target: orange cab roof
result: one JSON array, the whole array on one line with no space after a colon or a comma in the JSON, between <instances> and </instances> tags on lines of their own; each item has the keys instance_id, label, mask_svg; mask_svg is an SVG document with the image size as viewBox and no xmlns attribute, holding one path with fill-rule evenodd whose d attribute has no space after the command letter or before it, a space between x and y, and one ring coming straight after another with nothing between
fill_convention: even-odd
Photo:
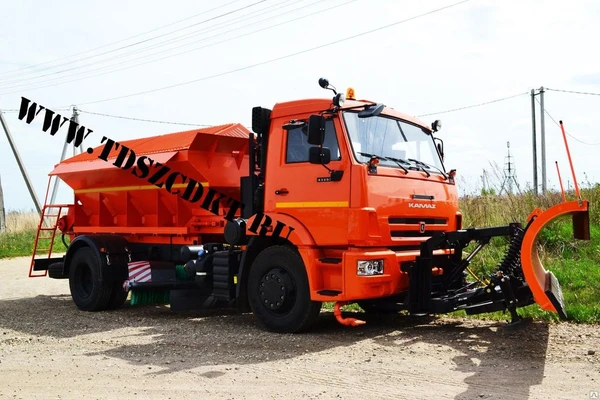
<instances>
[{"instance_id":1,"label":"orange cab roof","mask_svg":"<svg viewBox=\"0 0 600 400\"><path fill-rule=\"evenodd\" d=\"M307 99L278 103L274 106L273 111L272 118L284 117L288 115L293 115L305 113L318 113L333 108L332 100L322 98L320 99ZM385 107L382 114L407 121L420 126L431 132L431 127L417 117L399 112L389 107ZM346 100L343 107L339 108L342 110L353 107L375 103L368 100Z\"/></svg>"}]
</instances>

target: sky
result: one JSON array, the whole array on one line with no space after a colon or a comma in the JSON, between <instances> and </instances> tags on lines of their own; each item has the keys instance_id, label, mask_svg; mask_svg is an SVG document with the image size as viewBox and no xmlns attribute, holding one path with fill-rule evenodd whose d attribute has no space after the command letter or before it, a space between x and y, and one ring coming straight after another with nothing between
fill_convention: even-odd
<instances>
[{"instance_id":1,"label":"sky","mask_svg":"<svg viewBox=\"0 0 600 400\"><path fill-rule=\"evenodd\" d=\"M405 113L422 117L425 122L442 119L442 128L438 135L445 142L445 169L456 169L460 194L476 193L481 188L484 169L491 184L499 185L493 165L503 168L509 141L519 186L531 187L533 181L531 89L547 88L600 94L600 53L596 51L600 32L600 1L480 0L431 0L420 2L399 0L214 0L209 3L189 0L106 0L102 2L20 0L0 3L0 106L40 201L44 199L49 172L60 159L66 128L54 137L42 132L40 120L28 125L16 117L21 95L69 116L73 104L81 110L80 123L94 131L89 140L95 147L102 136L123 140L193 129L189 126L152 123L102 116L87 112L175 122L210 125L237 122L250 126L253 106L272 108L275 103L304 98L330 98L332 93L319 88L318 77L325 77L340 90L354 87L357 97L379 102ZM600 163L596 162L600 139L596 129L600 124L600 96L545 91L545 110L557 121L564 120L575 170L581 185L600 182ZM34 207L4 134L0 130L0 176L7 210L30 210ZM558 161L565 185L573 185L560 128L546 115L546 161L548 188L559 188L554 161ZM71 202L72 191L62 183L57 201ZM457 111L445 111L513 96L517 97ZM537 102L538 158L541 154L539 106ZM541 159L537 161L541 186Z\"/></svg>"}]
</instances>

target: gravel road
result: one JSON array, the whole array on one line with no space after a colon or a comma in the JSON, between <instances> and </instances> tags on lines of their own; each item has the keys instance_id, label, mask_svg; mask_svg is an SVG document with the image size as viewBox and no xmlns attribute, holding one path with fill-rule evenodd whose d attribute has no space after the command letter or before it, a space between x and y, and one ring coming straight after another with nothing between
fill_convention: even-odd
<instances>
[{"instance_id":1,"label":"gravel road","mask_svg":"<svg viewBox=\"0 0 600 400\"><path fill-rule=\"evenodd\" d=\"M128 307L112 312L90 313L78 311L70 299L68 281L45 278L27 278L29 258L0 260L0 272L4 278L0 285L0 399L113 399L193 399L340 399L589 399L592 391L600 391L600 328L590 325L533 323L524 330L507 333L496 322L448 319L416 319L399 316L387 318L365 318L368 324L354 329L337 324L331 312L322 312L317 328L308 334L290 335L266 333L255 326L252 316L220 311L174 314L165 306Z\"/></svg>"}]
</instances>

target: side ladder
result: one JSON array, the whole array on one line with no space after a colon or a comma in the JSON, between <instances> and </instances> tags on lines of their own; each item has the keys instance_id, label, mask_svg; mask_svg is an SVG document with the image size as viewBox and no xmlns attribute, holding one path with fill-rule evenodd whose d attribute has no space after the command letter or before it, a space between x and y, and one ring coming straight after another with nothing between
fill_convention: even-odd
<instances>
[{"instance_id":1,"label":"side ladder","mask_svg":"<svg viewBox=\"0 0 600 400\"><path fill-rule=\"evenodd\" d=\"M50 204L43 207L39 225L38 226L34 243L29 273L29 277L43 277L47 276L47 270L37 274L34 273L34 267L36 256L40 253L47 253L47 258L50 260L54 246L56 234L58 227L60 218L65 215L71 205L63 204Z\"/></svg>"}]
</instances>

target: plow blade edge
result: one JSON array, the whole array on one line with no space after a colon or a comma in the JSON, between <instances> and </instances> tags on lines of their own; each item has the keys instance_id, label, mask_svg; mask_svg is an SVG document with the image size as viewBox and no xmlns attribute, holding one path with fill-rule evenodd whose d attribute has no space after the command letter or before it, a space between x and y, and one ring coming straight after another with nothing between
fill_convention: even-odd
<instances>
[{"instance_id":1,"label":"plow blade edge","mask_svg":"<svg viewBox=\"0 0 600 400\"><path fill-rule=\"evenodd\" d=\"M567 318L564 302L560 285L557 279L552 272L545 270L539 257L537 242L538 235L547 224L559 217L567 215L572 215L574 238L582 240L590 240L589 219L589 201L582 201L569 201L561 203L544 211L537 209L532 212L528 218L528 225L521 245L521 263L525 279L532 292L535 301L542 309L558 313L563 320Z\"/></svg>"}]
</instances>

